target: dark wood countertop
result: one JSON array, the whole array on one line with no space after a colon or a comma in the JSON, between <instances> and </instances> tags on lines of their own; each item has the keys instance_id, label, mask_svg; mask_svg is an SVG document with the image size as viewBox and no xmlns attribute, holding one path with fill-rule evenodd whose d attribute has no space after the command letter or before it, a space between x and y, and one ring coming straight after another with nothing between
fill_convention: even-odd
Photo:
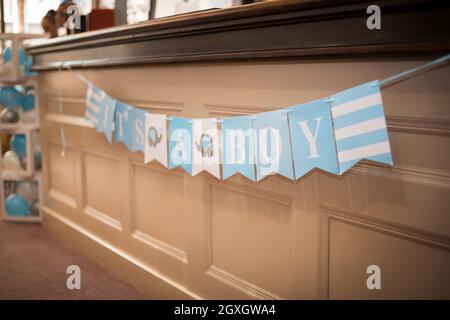
<instances>
[{"instance_id":1,"label":"dark wood countertop","mask_svg":"<svg viewBox=\"0 0 450 320\"><path fill-rule=\"evenodd\" d=\"M276 59L328 57L339 58L368 56L437 54L450 51L450 2L445 0L394 0L370 1L340 0L318 1L277 1L237 7L199 12L142 22L134 25L122 26L37 42L29 46L27 50L34 58L34 70L46 70L58 68L63 63L76 67L100 67L135 64L233 60L248 59ZM366 26L366 7L375 3L381 7L381 30L369 30Z\"/></svg>"}]
</instances>

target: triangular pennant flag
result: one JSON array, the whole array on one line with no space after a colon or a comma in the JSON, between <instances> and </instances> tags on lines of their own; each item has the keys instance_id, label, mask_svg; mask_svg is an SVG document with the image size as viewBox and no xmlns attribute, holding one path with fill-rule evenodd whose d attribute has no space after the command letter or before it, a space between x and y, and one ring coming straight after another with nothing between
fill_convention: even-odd
<instances>
[{"instance_id":1,"label":"triangular pennant flag","mask_svg":"<svg viewBox=\"0 0 450 320\"><path fill-rule=\"evenodd\" d=\"M104 133L109 143L112 143L114 126L115 118L116 100L112 98L108 95L103 92L101 104L100 109L100 113L99 122L97 125L97 130Z\"/></svg>"},{"instance_id":2,"label":"triangular pennant flag","mask_svg":"<svg viewBox=\"0 0 450 320\"><path fill-rule=\"evenodd\" d=\"M145 163L148 163L153 160L156 160L166 167L168 166L167 147L167 123L165 115L154 114L146 113L145 155Z\"/></svg>"},{"instance_id":3,"label":"triangular pennant flag","mask_svg":"<svg viewBox=\"0 0 450 320\"><path fill-rule=\"evenodd\" d=\"M140 109L133 107L131 113L131 118L132 128L131 132L132 142L132 151L139 151L143 153L145 152L145 130L146 112Z\"/></svg>"},{"instance_id":4,"label":"triangular pennant flag","mask_svg":"<svg viewBox=\"0 0 450 320\"><path fill-rule=\"evenodd\" d=\"M114 129L115 114L116 104L116 100L112 98L103 91L90 83L88 87L87 93L85 114L85 118L94 124L97 132L101 132L105 134L109 143L112 143L112 133Z\"/></svg>"},{"instance_id":5,"label":"triangular pennant flag","mask_svg":"<svg viewBox=\"0 0 450 320\"><path fill-rule=\"evenodd\" d=\"M331 97L331 108L340 172L341 175L362 159L366 159L391 165L393 164L386 123L380 91L379 81L373 81L341 92Z\"/></svg>"},{"instance_id":6,"label":"triangular pennant flag","mask_svg":"<svg viewBox=\"0 0 450 320\"><path fill-rule=\"evenodd\" d=\"M333 128L329 103L322 100L318 100L291 108L288 113L295 173L295 179L298 179L316 167L335 174L339 174L339 170L337 158Z\"/></svg>"},{"instance_id":7,"label":"triangular pennant flag","mask_svg":"<svg viewBox=\"0 0 450 320\"><path fill-rule=\"evenodd\" d=\"M254 181L256 180L255 171L255 148L254 133L252 127L252 117L248 116L242 116L240 117L232 117L222 119L222 160L223 180L227 179L236 173L240 173L249 179Z\"/></svg>"},{"instance_id":8,"label":"triangular pennant flag","mask_svg":"<svg viewBox=\"0 0 450 320\"><path fill-rule=\"evenodd\" d=\"M131 113L134 108L120 101L117 101L116 106L115 132L115 142L123 142L127 146L129 150L133 150L132 143L132 124Z\"/></svg>"},{"instance_id":9,"label":"triangular pennant flag","mask_svg":"<svg viewBox=\"0 0 450 320\"><path fill-rule=\"evenodd\" d=\"M192 174L192 120L184 118L172 117L170 122L169 149L169 169L172 169L181 166L187 173Z\"/></svg>"},{"instance_id":10,"label":"triangular pennant flag","mask_svg":"<svg viewBox=\"0 0 450 320\"><path fill-rule=\"evenodd\" d=\"M92 84L90 83L88 86L86 101L85 118L91 122L96 127L98 126L99 120L101 103L102 99L103 91Z\"/></svg>"},{"instance_id":11,"label":"triangular pennant flag","mask_svg":"<svg viewBox=\"0 0 450 320\"><path fill-rule=\"evenodd\" d=\"M206 171L220 179L220 168L219 164L220 160L219 153L219 136L217 126L217 120L212 118L210 119L198 119L192 120L192 161L193 159L192 168L192 175L196 175L202 171Z\"/></svg>"},{"instance_id":12,"label":"triangular pennant flag","mask_svg":"<svg viewBox=\"0 0 450 320\"><path fill-rule=\"evenodd\" d=\"M279 174L294 180L290 140L287 117L287 109L262 113L257 115L256 114L253 126L257 139L256 165L257 179L259 181L268 175Z\"/></svg>"}]
</instances>

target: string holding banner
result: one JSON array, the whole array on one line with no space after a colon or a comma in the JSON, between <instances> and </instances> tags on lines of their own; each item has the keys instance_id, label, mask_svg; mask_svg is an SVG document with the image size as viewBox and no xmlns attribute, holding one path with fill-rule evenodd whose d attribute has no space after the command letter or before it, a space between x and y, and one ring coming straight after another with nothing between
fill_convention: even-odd
<instances>
[{"instance_id":1,"label":"string holding banner","mask_svg":"<svg viewBox=\"0 0 450 320\"><path fill-rule=\"evenodd\" d=\"M60 114L63 114L63 90L61 78L62 74L62 66L60 66L59 69L58 73L60 80L60 85L58 94L59 110ZM66 153L66 146L65 133L63 125L61 125L60 128L61 149L61 157L64 158Z\"/></svg>"},{"instance_id":2,"label":"string holding banner","mask_svg":"<svg viewBox=\"0 0 450 320\"><path fill-rule=\"evenodd\" d=\"M131 152L141 152L145 154L145 163L156 160L170 169L180 166L192 176L204 170L218 178L227 179L238 172L252 181L259 181L270 175L281 174L292 180L300 178L316 167L334 174L342 175L362 159L393 165L391 151L380 89L447 63L450 59L450 53L446 56L379 81L373 81L343 91L332 96L292 107L249 116L218 119L189 119L149 113L114 99L69 66L64 66L88 86L86 101L86 119L93 123L97 130L104 133L109 142L123 142Z\"/></svg>"},{"instance_id":3,"label":"string holding banner","mask_svg":"<svg viewBox=\"0 0 450 320\"><path fill-rule=\"evenodd\" d=\"M384 79L380 81L380 87L383 88L404 80L408 79L419 74L426 72L443 65L450 61L450 53L439 58L429 62L417 67L410 69L394 75Z\"/></svg>"}]
</instances>

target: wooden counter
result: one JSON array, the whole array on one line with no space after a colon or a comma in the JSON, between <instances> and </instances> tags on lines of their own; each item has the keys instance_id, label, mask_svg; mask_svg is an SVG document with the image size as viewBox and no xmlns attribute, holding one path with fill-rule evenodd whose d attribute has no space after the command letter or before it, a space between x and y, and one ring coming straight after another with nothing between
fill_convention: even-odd
<instances>
[{"instance_id":1,"label":"wooden counter","mask_svg":"<svg viewBox=\"0 0 450 320\"><path fill-rule=\"evenodd\" d=\"M382 9L382 29L372 31L365 28L367 1L309 1L280 3L276 2L180 16L46 41L29 48L40 74L45 189L44 228L91 257L153 298L321 299L336 298L450 298L450 125L450 67L446 66L382 90L395 164L393 168L364 161L340 178L317 170L295 182L276 175L255 183L238 176L222 182L205 173L191 177L179 169L170 171L155 163L143 165L143 154L129 152L123 144L109 145L103 135L96 133L83 118L86 87L69 71L56 71L62 63L73 66L81 74L114 97L151 112L193 117L215 117L256 113L307 102L374 79L380 79L418 65L450 50L449 5L444 1L378 1ZM368 265L380 265L382 290L367 290ZM65 128L67 147L65 156L61 155L60 126ZM64 111L59 113L58 93L63 93Z\"/></svg>"},{"instance_id":2,"label":"wooden counter","mask_svg":"<svg viewBox=\"0 0 450 320\"><path fill-rule=\"evenodd\" d=\"M130 64L182 62L278 58L345 57L366 55L423 54L446 52L450 50L450 6L447 1L402 0L378 1L381 11L382 30L369 30L366 26L366 9L373 1L279 1L183 15L109 29L50 40L32 47L30 51L35 57L36 69L41 70L56 68L62 61L72 66L110 66Z\"/></svg>"}]
</instances>

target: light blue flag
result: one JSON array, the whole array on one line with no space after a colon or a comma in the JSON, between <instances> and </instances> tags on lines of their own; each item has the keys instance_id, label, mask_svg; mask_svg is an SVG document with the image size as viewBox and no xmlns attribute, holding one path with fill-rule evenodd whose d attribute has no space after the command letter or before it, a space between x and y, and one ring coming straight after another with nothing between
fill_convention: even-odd
<instances>
[{"instance_id":1,"label":"light blue flag","mask_svg":"<svg viewBox=\"0 0 450 320\"><path fill-rule=\"evenodd\" d=\"M115 119L116 100L112 98L103 92L101 101L99 111L100 109L99 116L99 121L96 127L98 132L104 133L109 143L112 143L112 136Z\"/></svg>"},{"instance_id":2,"label":"light blue flag","mask_svg":"<svg viewBox=\"0 0 450 320\"><path fill-rule=\"evenodd\" d=\"M252 126L252 117L246 116L238 117L223 118L221 127L222 129L222 162L223 178L224 180L232 176L236 173L240 173L249 179L255 181L255 149L254 136Z\"/></svg>"},{"instance_id":3,"label":"light blue flag","mask_svg":"<svg viewBox=\"0 0 450 320\"><path fill-rule=\"evenodd\" d=\"M257 139L256 165L257 179L259 181L268 175L277 173L294 180L294 174L293 170L291 148L286 109L257 114L253 126Z\"/></svg>"},{"instance_id":4,"label":"light blue flag","mask_svg":"<svg viewBox=\"0 0 450 320\"><path fill-rule=\"evenodd\" d=\"M192 120L184 118L172 117L172 120L170 121L169 150L169 170L180 166L188 173L192 176Z\"/></svg>"},{"instance_id":5,"label":"light blue flag","mask_svg":"<svg viewBox=\"0 0 450 320\"><path fill-rule=\"evenodd\" d=\"M132 139L132 121L131 114L133 109L134 108L120 101L117 101L116 106L115 130L115 142L123 142L127 146L129 150L133 150Z\"/></svg>"},{"instance_id":6,"label":"light blue flag","mask_svg":"<svg viewBox=\"0 0 450 320\"><path fill-rule=\"evenodd\" d=\"M363 158L391 165L393 164L386 123L380 91L379 85L379 81L373 81L339 93L331 97L331 109L333 121L340 173L341 175Z\"/></svg>"},{"instance_id":7,"label":"light blue flag","mask_svg":"<svg viewBox=\"0 0 450 320\"><path fill-rule=\"evenodd\" d=\"M102 98L106 93L92 84L89 84L87 92L86 101L85 118L91 122L95 126L96 130L100 121L101 105Z\"/></svg>"},{"instance_id":8,"label":"light blue flag","mask_svg":"<svg viewBox=\"0 0 450 320\"><path fill-rule=\"evenodd\" d=\"M132 107L131 114L131 134L132 146L131 151L139 151L143 153L145 152L145 132L146 116L146 112L138 108Z\"/></svg>"},{"instance_id":9,"label":"light blue flag","mask_svg":"<svg viewBox=\"0 0 450 320\"><path fill-rule=\"evenodd\" d=\"M291 108L288 113L294 163L295 176L296 180L316 167L335 174L339 174L333 127L330 108L329 104L321 99Z\"/></svg>"}]
</instances>

